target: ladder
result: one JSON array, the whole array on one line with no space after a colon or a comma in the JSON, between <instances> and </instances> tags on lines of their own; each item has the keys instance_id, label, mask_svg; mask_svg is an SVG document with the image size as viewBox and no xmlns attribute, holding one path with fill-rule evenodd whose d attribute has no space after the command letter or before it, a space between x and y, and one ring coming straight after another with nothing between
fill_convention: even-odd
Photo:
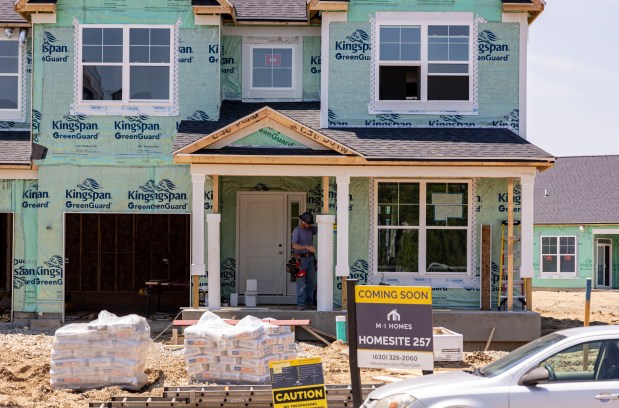
<instances>
[{"instance_id":1,"label":"ladder","mask_svg":"<svg viewBox=\"0 0 619 408\"><path fill-rule=\"evenodd\" d=\"M499 311L505 307L508 299L507 287L504 287L505 284L503 280L504 272L507 272L506 260L508 255L507 252L507 245L510 237L507 236L508 224L507 220L502 220L501 237L501 248L499 274L498 296L497 307ZM526 288L525 280L520 279L518 280L514 280L514 287L518 285L520 286L520 294L513 294L513 298L521 303L522 310L526 310ZM512 239L514 243L520 244L520 220L514 220L513 224L517 232ZM522 248L518 248L518 260L520 257L519 255ZM514 264L514 270L518 266Z\"/></svg>"}]
</instances>

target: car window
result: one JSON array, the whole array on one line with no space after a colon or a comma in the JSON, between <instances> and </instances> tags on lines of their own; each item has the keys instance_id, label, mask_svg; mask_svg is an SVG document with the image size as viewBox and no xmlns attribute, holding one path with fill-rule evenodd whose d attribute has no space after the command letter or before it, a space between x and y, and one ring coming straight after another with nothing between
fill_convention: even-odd
<instances>
[{"instance_id":1,"label":"car window","mask_svg":"<svg viewBox=\"0 0 619 408\"><path fill-rule=\"evenodd\" d=\"M604 347L605 342L601 341L594 341L580 344L561 351L546 359L538 365L547 369L550 374L549 382L555 382L592 381L596 379L596 372L601 364L598 358L603 355L602 351Z\"/></svg>"},{"instance_id":2,"label":"car window","mask_svg":"<svg viewBox=\"0 0 619 408\"><path fill-rule=\"evenodd\" d=\"M500 374L517 364L535 354L541 350L546 348L566 338L565 336L556 333L552 333L530 342L520 347L498 360L483 367L479 371L484 377L492 377Z\"/></svg>"},{"instance_id":3,"label":"car window","mask_svg":"<svg viewBox=\"0 0 619 408\"><path fill-rule=\"evenodd\" d=\"M601 357L598 364L597 363L596 379L600 381L613 380L619 380L619 341L606 341L604 347L601 351Z\"/></svg>"}]
</instances>

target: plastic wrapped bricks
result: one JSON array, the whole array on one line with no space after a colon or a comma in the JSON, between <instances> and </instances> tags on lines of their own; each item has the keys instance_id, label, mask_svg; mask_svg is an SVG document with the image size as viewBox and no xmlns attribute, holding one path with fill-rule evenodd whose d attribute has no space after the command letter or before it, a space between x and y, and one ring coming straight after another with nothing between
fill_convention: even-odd
<instances>
[{"instance_id":1,"label":"plastic wrapped bricks","mask_svg":"<svg viewBox=\"0 0 619 408\"><path fill-rule=\"evenodd\" d=\"M230 325L216 315L208 311L203 314L198 323L185 329L185 357L188 373L192 381L207 382L240 383L265 383L270 381L269 368L269 362L297 358L294 340L294 333L290 332L290 326L279 326L264 322L254 316L247 316L239 321L237 325Z\"/></svg>"},{"instance_id":2,"label":"plastic wrapped bricks","mask_svg":"<svg viewBox=\"0 0 619 408\"><path fill-rule=\"evenodd\" d=\"M147 382L145 371L148 349L153 343L150 337L150 328L145 318L136 315L118 316L103 310L95 321L88 323L69 324L57 330L52 344L50 377L52 388L77 389L87 389L114 386L135 390L142 388Z\"/></svg>"}]
</instances>

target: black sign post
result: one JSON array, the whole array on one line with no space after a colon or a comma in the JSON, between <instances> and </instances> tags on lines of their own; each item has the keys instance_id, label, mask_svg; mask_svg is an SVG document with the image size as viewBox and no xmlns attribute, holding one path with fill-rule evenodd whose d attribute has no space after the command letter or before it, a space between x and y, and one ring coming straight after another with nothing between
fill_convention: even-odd
<instances>
[{"instance_id":1,"label":"black sign post","mask_svg":"<svg viewBox=\"0 0 619 408\"><path fill-rule=\"evenodd\" d=\"M347 334L349 347L349 365L351 380L352 394L354 407L357 408L361 406L362 402L362 394L360 370L358 364L357 348L358 344L357 331L356 302L355 301L355 287L358 279L347 279L347 298L348 330Z\"/></svg>"}]
</instances>

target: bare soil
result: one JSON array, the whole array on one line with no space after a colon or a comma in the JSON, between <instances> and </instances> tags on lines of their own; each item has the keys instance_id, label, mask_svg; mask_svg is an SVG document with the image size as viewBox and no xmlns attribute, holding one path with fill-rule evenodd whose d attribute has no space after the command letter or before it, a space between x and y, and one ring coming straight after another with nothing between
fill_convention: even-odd
<instances>
[{"instance_id":1,"label":"bare soil","mask_svg":"<svg viewBox=\"0 0 619 408\"><path fill-rule=\"evenodd\" d=\"M149 356L147 366L148 384L139 392L132 392L115 387L85 391L55 390L50 387L50 351L54 334L30 331L25 329L0 330L0 407L15 407L84 408L91 402L107 402L114 396L162 396L163 386L177 386L190 385L184 361L183 350L166 348L166 342L157 341ZM542 315L542 334L565 328L582 326L584 318L584 292L570 292L534 291L533 308ZM326 384L350 384L348 349L345 343L335 342L328 347L317 343L299 342L296 347L300 357L322 357ZM617 324L619 320L619 291L593 291L591 305L590 324ZM419 375L421 373L402 370L361 369L362 384L374 384L394 378L404 378ZM505 354L501 352L489 351L483 352L465 353L464 362L444 369L479 367Z\"/></svg>"}]
</instances>

